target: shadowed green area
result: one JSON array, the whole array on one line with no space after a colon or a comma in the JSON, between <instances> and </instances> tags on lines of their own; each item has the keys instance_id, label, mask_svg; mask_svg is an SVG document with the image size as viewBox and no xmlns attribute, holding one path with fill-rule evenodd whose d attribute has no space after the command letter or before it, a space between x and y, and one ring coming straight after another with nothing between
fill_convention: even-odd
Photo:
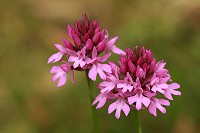
<instances>
[{"instance_id":1,"label":"shadowed green area","mask_svg":"<svg viewBox=\"0 0 200 133\"><path fill-rule=\"evenodd\" d=\"M1 0L0 3L0 133L86 133L91 132L92 124L89 96L87 83L84 72L75 72L75 85L69 82L71 76L69 75L67 84L60 88L56 88L56 84L51 82L51 74L48 72L53 64L47 65L47 60L49 56L57 51L53 46L54 43L61 43L62 37L66 37L66 28L67 24L71 24L81 16L82 12L86 12L92 18L98 20L102 28L108 29L110 37L121 36L115 45L125 50L127 46L133 49L137 45L141 46L144 45L147 49L151 49L155 57L159 60L165 60L173 81L179 83L181 86L182 97L176 96L171 103L171 107L167 107L167 114L164 115L159 112L157 117L150 115L147 110L140 111L143 133L198 133L200 130L200 89L199 85L200 75L200 0L178 0L164 1L156 0L152 1L148 0L133 0L122 1L118 0L76 1L59 0L55 1L51 0ZM100 123L100 128L102 133L130 133L134 131L133 119L133 113L126 118L123 113L119 120L115 119L114 114L110 115L106 114L108 105L98 110ZM118 57L114 54L110 59L117 61Z\"/></svg>"}]
</instances>

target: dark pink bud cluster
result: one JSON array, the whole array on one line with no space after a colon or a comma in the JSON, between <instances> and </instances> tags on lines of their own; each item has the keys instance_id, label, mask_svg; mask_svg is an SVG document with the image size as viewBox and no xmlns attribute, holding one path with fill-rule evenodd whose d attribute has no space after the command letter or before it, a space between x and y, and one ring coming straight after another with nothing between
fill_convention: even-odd
<instances>
[{"instance_id":1,"label":"dark pink bud cluster","mask_svg":"<svg viewBox=\"0 0 200 133\"><path fill-rule=\"evenodd\" d=\"M55 74L52 78L53 82L59 79L57 87L64 85L66 83L67 75L68 72L72 72L72 82L74 82L74 75L73 71L76 70L84 70L89 69L89 73L88 75L92 80L96 80L97 73L102 79L106 79L105 72L110 73L111 73L111 69L109 65L105 64L101 64L101 63L106 61L109 57L111 55L111 51L112 51L117 54L125 54L125 52L114 45L118 37L115 37L109 40L108 37L108 33L106 29L101 30L99 25L97 21L91 21L86 15L84 13L79 21L75 21L74 26L72 26L68 25L67 30L68 28L68 35L70 39L68 40L64 38L63 39L63 45L58 44L54 44L54 46L60 51L55 54L54 54L48 59L48 63L62 62L62 66L54 66L50 72ZM63 56L67 57L67 60L61 60ZM100 57L99 54L104 54Z\"/></svg>"},{"instance_id":2,"label":"dark pink bud cluster","mask_svg":"<svg viewBox=\"0 0 200 133\"><path fill-rule=\"evenodd\" d=\"M108 107L108 112L109 114L116 110L115 116L118 118L120 117L121 109L125 113L126 117L129 113L131 108L134 109L139 110L144 108L148 108L149 112L155 116L157 116L156 109L159 109L162 113L166 113L166 109L162 105L169 106L170 104L169 100L173 100L172 95L181 95L181 92L175 90L181 87L176 83L172 83L168 84L168 82L171 82L171 78L169 74L167 69L164 68L166 64L164 61L155 62L156 60L153 56L151 51L144 48L135 47L133 51L128 48L126 50L126 55L120 55L119 63L120 67L118 67L115 63L109 62L111 69L112 73L106 73L106 79L97 86L101 90L99 95L98 95L92 105L98 103L97 108L101 108L105 104L107 100L117 100ZM160 94L164 95L168 100L161 98L159 100L158 95Z\"/></svg>"},{"instance_id":3,"label":"dark pink bud cluster","mask_svg":"<svg viewBox=\"0 0 200 133\"><path fill-rule=\"evenodd\" d=\"M73 27L69 25L68 26L68 36L74 41L74 45L72 45L69 41L65 40L66 47L77 52L84 48L85 46L86 48L86 55L90 55L91 57L91 53L94 47L98 48L97 49L98 54L102 52L105 48L105 47L107 40L107 33L105 29L101 31L100 28L100 27L97 21L90 21L86 15L87 14L83 14L81 20L75 22Z\"/></svg>"}]
</instances>

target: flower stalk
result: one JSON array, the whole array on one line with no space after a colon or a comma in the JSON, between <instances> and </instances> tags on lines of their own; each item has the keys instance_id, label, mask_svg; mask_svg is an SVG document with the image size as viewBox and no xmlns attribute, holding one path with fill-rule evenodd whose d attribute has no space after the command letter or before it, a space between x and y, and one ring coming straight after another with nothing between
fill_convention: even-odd
<instances>
[{"instance_id":1,"label":"flower stalk","mask_svg":"<svg viewBox=\"0 0 200 133\"><path fill-rule=\"evenodd\" d=\"M135 126L134 130L135 128L135 132L133 133L142 133L141 123L140 119L139 112L138 110L134 110L133 113L133 117Z\"/></svg>"},{"instance_id":2,"label":"flower stalk","mask_svg":"<svg viewBox=\"0 0 200 133\"><path fill-rule=\"evenodd\" d=\"M91 106L91 110L93 122L93 132L96 133L100 133L99 126L98 125L99 121L98 123L97 111L95 107L96 106ZM90 100L91 105L94 100L95 98L95 90L94 85L92 80L87 76L89 72L90 71L86 70L86 74L87 80L89 90Z\"/></svg>"}]
</instances>

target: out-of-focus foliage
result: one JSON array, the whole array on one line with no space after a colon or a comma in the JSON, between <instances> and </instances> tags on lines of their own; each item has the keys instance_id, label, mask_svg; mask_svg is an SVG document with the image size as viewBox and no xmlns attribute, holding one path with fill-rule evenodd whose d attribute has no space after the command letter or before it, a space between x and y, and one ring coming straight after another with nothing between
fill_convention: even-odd
<instances>
[{"instance_id":1,"label":"out-of-focus foliage","mask_svg":"<svg viewBox=\"0 0 200 133\"><path fill-rule=\"evenodd\" d=\"M182 97L175 97L170 107L168 107L166 115L159 113L157 118L150 115L147 110L141 111L142 123L144 133L196 133L200 131L200 89L199 85L200 75L200 0L170 0L166 1L156 0L151 1L149 0L100 0L94 1L90 0L86 1L71 0L1 0L0 3L0 133L86 133L91 132L91 122L90 105L87 85L85 78L85 73L79 71L75 75L75 84L73 85L69 82L62 88L56 88L56 84L51 82L50 77L49 70L52 65L47 65L47 58L57 50L53 47L53 43L61 43L62 36L66 36L66 25L71 24L81 16L82 12L86 12L91 18L96 19L100 22L101 26L108 29L111 37L119 35L120 37L116 45L124 49L128 47L132 48L136 45L145 45L147 49L151 49L156 58L165 60L172 76L172 80L181 84ZM112 133L133 132L134 124L132 114L128 117L123 116L117 121L113 115L107 115L107 108L103 108L98 110L100 122L100 126L102 133ZM118 56L112 56L112 60L117 60Z\"/></svg>"}]
</instances>

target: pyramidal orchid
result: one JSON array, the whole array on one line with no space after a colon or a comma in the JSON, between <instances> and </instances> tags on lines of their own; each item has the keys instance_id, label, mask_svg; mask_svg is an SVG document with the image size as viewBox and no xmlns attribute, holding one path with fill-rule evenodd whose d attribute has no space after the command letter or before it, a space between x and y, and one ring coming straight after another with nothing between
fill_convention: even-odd
<instances>
[{"instance_id":1,"label":"pyramidal orchid","mask_svg":"<svg viewBox=\"0 0 200 133\"><path fill-rule=\"evenodd\" d=\"M103 63L110 57L112 51L113 53L125 55L124 51L115 46L115 43L118 38L118 36L110 39L110 41L108 37L108 33L106 29L101 30L99 25L97 21L93 21L88 18L86 14L83 14L80 20L79 21L75 21L74 26L67 25L67 31L68 37L71 39L67 39L63 38L63 44L54 44L54 45L58 50L58 52L54 54L48 59L48 63L52 63L59 62L63 65L59 66L53 66L50 72L56 74L52 77L52 81L54 82L58 79L59 80L57 85L58 87L62 86L66 83L67 75L68 72L72 72L72 84L74 81L74 70L80 71L89 70L88 77L94 81L96 80L97 75L99 75L101 79L105 80L106 78L105 72L107 73L111 73L111 69L109 65ZM62 59L62 57L68 58L66 60ZM102 56L99 55L101 54Z\"/></svg>"},{"instance_id":2,"label":"pyramidal orchid","mask_svg":"<svg viewBox=\"0 0 200 133\"><path fill-rule=\"evenodd\" d=\"M69 25L67 27L67 31L68 39L64 38L62 40L62 44L54 44L55 48L59 51L48 58L48 63L58 63L62 65L55 65L51 68L50 73L54 74L51 80L54 82L58 80L57 87L63 86L67 82L67 73L72 73L72 77L71 80L74 84L74 71L85 71L87 75L87 79L88 83L91 102L91 104L95 97L93 93L95 91L93 85L92 81L95 81L98 74L102 80L106 80L106 73L112 73L112 69L111 69L110 65L105 63L111 55L111 51L116 54L125 55L125 52L116 46L115 43L119 36L109 39L108 33L106 29L101 30L100 26L97 21L93 21L88 18L84 13L79 21L75 21L73 26ZM96 111L94 107L92 107L93 124L93 128L94 132L99 133L98 123Z\"/></svg>"},{"instance_id":3,"label":"pyramidal orchid","mask_svg":"<svg viewBox=\"0 0 200 133\"><path fill-rule=\"evenodd\" d=\"M165 67L166 63L163 61L159 61L157 62L153 55L151 51L144 48L144 47L140 48L136 46L134 50L127 48L126 51L126 55L120 55L119 66L112 62L108 62L111 68L112 73L106 73L106 78L102 78L103 80L98 86L100 93L93 102L93 105L97 104L97 108L102 108L107 101L114 101L109 105L108 110L109 114L115 111L115 116L118 120L122 111L123 111L126 116L128 115L131 109L135 110L139 110L147 108L149 112L155 116L157 116L157 109L161 111L161 112L165 114L166 110L164 106L170 106L170 100L174 100L173 99L172 95L181 95L181 92L177 90L181 85L172 82L171 77L168 71ZM160 98L160 95L162 95L166 98Z\"/></svg>"}]
</instances>

